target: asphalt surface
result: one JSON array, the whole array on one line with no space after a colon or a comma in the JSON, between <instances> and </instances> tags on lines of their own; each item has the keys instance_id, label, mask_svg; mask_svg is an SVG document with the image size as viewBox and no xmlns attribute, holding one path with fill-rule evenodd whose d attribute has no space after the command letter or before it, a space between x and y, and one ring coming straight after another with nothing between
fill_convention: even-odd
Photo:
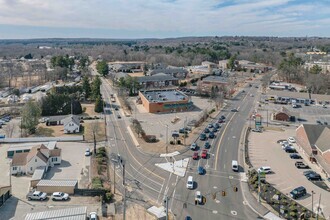
<instances>
[{"instance_id":1,"label":"asphalt surface","mask_svg":"<svg viewBox=\"0 0 330 220\"><path fill-rule=\"evenodd\" d=\"M194 219L255 219L259 216L251 210L244 199L240 186L240 176L243 171L243 167L241 165L239 173L232 171L231 164L232 160L238 160L239 142L243 128L250 114L255 98L250 96L250 91L255 94L256 88L245 88L246 93L242 93L237 96L235 100L231 101L227 107L220 113L226 116L226 122L222 124L222 128L217 133L216 139L211 140L211 148L209 151L209 158L192 161L186 177L181 179L174 189L171 196L173 200L170 207L178 219L184 219L185 216L190 216ZM196 190L200 191L206 200L205 204L199 205L195 205L194 198ZM194 190L188 190L186 187L187 176L192 175L195 181L195 186ZM206 175L197 175L197 166L203 166L206 170ZM238 108L240 112L231 112L231 108ZM203 148L204 140L196 142ZM189 151L186 156L191 156L193 152ZM238 191L234 193L234 187L238 187ZM222 196L223 190L226 195Z\"/></svg>"},{"instance_id":2,"label":"asphalt surface","mask_svg":"<svg viewBox=\"0 0 330 220\"><path fill-rule=\"evenodd\" d=\"M171 159L161 158L157 155L153 155L147 154L139 150L134 144L127 130L130 121L126 119L122 111L115 111L113 103L110 100L110 94L115 94L108 82L102 79L101 91L105 100L105 112L106 116L108 144L110 148L111 153L110 157L116 170L116 185L119 190L123 189L122 185L123 165L125 166L125 183L127 191L126 195L129 199L143 202L152 201L164 206L163 202L166 195L169 197L169 208L176 217L176 219L183 219L188 215L195 219L255 219L259 216L253 212L244 200L240 186L240 173L233 172L231 168L231 160L238 160L238 152L240 137L244 126L251 111L255 98L249 96L250 90L255 94L256 88L246 88L246 93L241 93L234 100L230 101L226 108L221 114L226 115L226 121L216 134L216 139L210 140L211 146L209 152L208 159L200 159L196 161L191 160L185 177L181 178L157 167L153 164L167 162ZM195 205L194 201L195 193L199 189L207 202L202 205ZM187 190L186 185L187 177L193 175L195 183L193 190ZM192 152L190 150L182 155L176 156L175 159L191 158ZM205 168L206 174L201 176L197 174L197 167L201 165ZM238 108L239 112L230 112L231 108ZM203 148L203 141L198 141L198 144ZM238 187L238 192L234 192L233 187ZM226 196L222 196L222 191L226 191ZM119 113L122 118L117 118ZM121 155L119 161L117 155ZM243 171L241 166L240 172ZM122 159L122 163L118 162Z\"/></svg>"}]
</instances>

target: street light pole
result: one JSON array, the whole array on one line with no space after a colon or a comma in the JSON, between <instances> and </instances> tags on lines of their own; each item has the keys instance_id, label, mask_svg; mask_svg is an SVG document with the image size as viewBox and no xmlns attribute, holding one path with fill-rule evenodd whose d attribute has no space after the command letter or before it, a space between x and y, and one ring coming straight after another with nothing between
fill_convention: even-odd
<instances>
[{"instance_id":1,"label":"street light pole","mask_svg":"<svg viewBox=\"0 0 330 220\"><path fill-rule=\"evenodd\" d=\"M168 152L168 125L164 125L166 126L166 155Z\"/></svg>"}]
</instances>

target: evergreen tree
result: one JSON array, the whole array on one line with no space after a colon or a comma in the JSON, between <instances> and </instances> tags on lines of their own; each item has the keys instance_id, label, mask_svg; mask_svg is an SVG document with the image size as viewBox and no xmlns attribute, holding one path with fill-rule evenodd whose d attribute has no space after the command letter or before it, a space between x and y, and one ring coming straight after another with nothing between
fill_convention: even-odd
<instances>
[{"instance_id":1,"label":"evergreen tree","mask_svg":"<svg viewBox=\"0 0 330 220\"><path fill-rule=\"evenodd\" d=\"M91 88L89 80L87 76L84 76L83 79L82 87L83 91L85 94L85 99L88 99L90 97L91 93Z\"/></svg>"},{"instance_id":2,"label":"evergreen tree","mask_svg":"<svg viewBox=\"0 0 330 220\"><path fill-rule=\"evenodd\" d=\"M101 95L100 90L101 82L101 78L100 80L99 76L95 76L97 77L93 80L92 85L92 96L93 100L96 100L97 97Z\"/></svg>"},{"instance_id":3,"label":"evergreen tree","mask_svg":"<svg viewBox=\"0 0 330 220\"><path fill-rule=\"evenodd\" d=\"M103 112L103 101L101 97L102 96L99 96L96 98L94 111L98 113Z\"/></svg>"}]
</instances>

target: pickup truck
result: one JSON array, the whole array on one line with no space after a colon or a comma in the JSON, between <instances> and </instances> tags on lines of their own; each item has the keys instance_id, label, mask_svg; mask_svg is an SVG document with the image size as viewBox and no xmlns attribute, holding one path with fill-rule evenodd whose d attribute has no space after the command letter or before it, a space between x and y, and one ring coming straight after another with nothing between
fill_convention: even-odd
<instances>
[{"instance_id":1,"label":"pickup truck","mask_svg":"<svg viewBox=\"0 0 330 220\"><path fill-rule=\"evenodd\" d=\"M43 192L39 191L35 191L30 193L29 193L27 197L28 197L28 200L38 200L42 201L47 199L47 194Z\"/></svg>"}]
</instances>

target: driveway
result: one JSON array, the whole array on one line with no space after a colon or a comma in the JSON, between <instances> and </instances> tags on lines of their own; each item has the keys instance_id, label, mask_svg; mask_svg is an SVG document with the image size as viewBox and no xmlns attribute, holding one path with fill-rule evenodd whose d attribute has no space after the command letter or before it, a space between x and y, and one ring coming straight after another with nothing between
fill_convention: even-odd
<instances>
[{"instance_id":1,"label":"driveway","mask_svg":"<svg viewBox=\"0 0 330 220\"><path fill-rule=\"evenodd\" d=\"M84 187L89 182L85 179L89 180L90 157L87 157L84 155L86 148L92 149L92 144L85 143L69 142L58 142L57 145L58 148L62 149L62 161L60 165L56 165L49 170L47 174L45 179L74 179L79 181L79 187ZM80 180L84 180L80 185Z\"/></svg>"},{"instance_id":2,"label":"driveway","mask_svg":"<svg viewBox=\"0 0 330 220\"><path fill-rule=\"evenodd\" d=\"M312 201L311 192L314 191L314 211L321 195L322 193L320 206L324 214L328 218L330 215L330 193L318 187L311 182L307 180L303 173L304 169L297 169L294 164L297 160L290 159L289 154L282 150L281 146L277 142L277 140L286 139L290 136L295 136L295 129L290 128L284 131L279 131L267 130L262 133L251 133L249 139L249 153L252 165L256 169L262 166L270 166L274 172L273 174L269 174L266 176L266 180L283 193L288 194L290 191L299 186L304 186L307 191L307 195L296 201L309 209L312 209ZM306 160L308 158L300 152L297 146L295 147L303 158L305 158L304 162L310 165L313 169L316 166L311 164ZM320 173L318 169L314 169L316 172Z\"/></svg>"}]
</instances>

